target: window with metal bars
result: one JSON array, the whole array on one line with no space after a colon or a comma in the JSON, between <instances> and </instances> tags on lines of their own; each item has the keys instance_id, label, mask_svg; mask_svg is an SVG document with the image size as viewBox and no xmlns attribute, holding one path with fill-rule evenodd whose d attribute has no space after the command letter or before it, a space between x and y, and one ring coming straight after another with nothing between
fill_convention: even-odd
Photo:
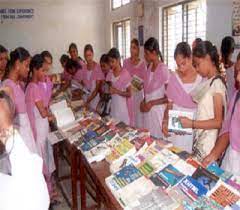
<instances>
[{"instance_id":1,"label":"window with metal bars","mask_svg":"<svg viewBox=\"0 0 240 210\"><path fill-rule=\"evenodd\" d=\"M130 3L130 0L111 0L112 9L116 9L120 7L129 3Z\"/></svg>"},{"instance_id":2,"label":"window with metal bars","mask_svg":"<svg viewBox=\"0 0 240 210\"><path fill-rule=\"evenodd\" d=\"M119 22L113 23L113 41L114 47L118 48L119 52L120 52L121 58L122 60L130 56L130 20L125 20Z\"/></svg>"},{"instance_id":3,"label":"window with metal bars","mask_svg":"<svg viewBox=\"0 0 240 210\"><path fill-rule=\"evenodd\" d=\"M175 70L176 67L174 59L174 51L176 46L179 42L186 41L191 45L195 38L201 38L204 40L206 37L206 0L189 0L180 3L163 8L162 15L162 49L165 63L169 66L170 69Z\"/></svg>"}]
</instances>

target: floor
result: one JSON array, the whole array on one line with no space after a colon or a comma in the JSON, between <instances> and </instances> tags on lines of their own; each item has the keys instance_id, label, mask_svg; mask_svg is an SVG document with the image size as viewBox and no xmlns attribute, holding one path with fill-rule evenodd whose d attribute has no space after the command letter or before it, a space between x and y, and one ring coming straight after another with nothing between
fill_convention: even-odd
<instances>
[{"instance_id":1,"label":"floor","mask_svg":"<svg viewBox=\"0 0 240 210\"><path fill-rule=\"evenodd\" d=\"M61 200L60 204L56 205L53 206L51 210L69 210L71 209L68 205L61 192L60 188L58 188L59 198L60 202ZM69 174L70 173L69 168L66 162L62 160L60 162L60 176L63 175ZM70 197L71 199L71 184L70 180L65 180L62 185L63 187L64 193L65 191L69 199ZM94 202L91 197L87 194L87 205L90 206L94 204ZM80 190L78 187L78 200L79 210L80 208Z\"/></svg>"}]
</instances>

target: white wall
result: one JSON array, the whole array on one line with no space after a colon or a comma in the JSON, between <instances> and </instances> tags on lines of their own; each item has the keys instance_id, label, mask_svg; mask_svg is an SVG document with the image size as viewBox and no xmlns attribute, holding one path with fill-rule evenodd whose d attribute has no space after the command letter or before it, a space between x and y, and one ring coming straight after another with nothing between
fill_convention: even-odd
<instances>
[{"instance_id":1,"label":"white wall","mask_svg":"<svg viewBox=\"0 0 240 210\"><path fill-rule=\"evenodd\" d=\"M6 1L0 0L0 8L33 8L35 12L33 20L10 20L0 23L0 43L7 47L8 49L12 49L18 46L22 46L28 49L33 54L46 49L52 53L54 57L54 71L61 71L60 65L58 60L62 53L67 53L68 47L71 42L75 42L78 46L80 55L83 56L83 49L85 44L92 43L95 50L95 58L98 62L100 56L105 50L106 44L104 23L105 19L105 7L104 0L26 0L18 0Z\"/></svg>"},{"instance_id":2,"label":"white wall","mask_svg":"<svg viewBox=\"0 0 240 210\"><path fill-rule=\"evenodd\" d=\"M137 37L137 29L139 25L144 25L144 40L146 41L150 36L154 36L159 39L160 46L162 42L161 32L162 34L161 16L162 18L161 8L173 4L183 1L184 0L142 0L144 3L144 18L138 18L136 14L136 5L139 0L133 0L130 4L118 9L114 11L111 11L109 1L106 16L107 21L106 25L108 33L106 41L108 49L111 47L111 30L112 30L110 26L112 22L126 18L130 18L131 22L131 38ZM218 48L220 47L222 38L225 36L231 35L232 25L231 21L232 15L232 0L206 0L207 8L206 38L214 43ZM234 58L235 57L239 50L236 50Z\"/></svg>"}]
</instances>

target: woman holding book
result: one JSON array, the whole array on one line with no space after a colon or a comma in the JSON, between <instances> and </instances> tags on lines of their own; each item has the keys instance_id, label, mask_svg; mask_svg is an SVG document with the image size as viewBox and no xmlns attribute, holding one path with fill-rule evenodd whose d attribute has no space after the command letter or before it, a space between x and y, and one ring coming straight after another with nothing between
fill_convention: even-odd
<instances>
[{"instance_id":1,"label":"woman holding book","mask_svg":"<svg viewBox=\"0 0 240 210\"><path fill-rule=\"evenodd\" d=\"M193 138L193 134L175 133L169 134L168 129L168 114L169 110L174 110L186 112L191 112L194 116L197 108L197 104L193 102L190 92L196 88L200 84L202 80L201 76L197 73L192 64L192 54L190 46L186 42L182 42L177 45L174 53L174 57L178 68L177 71L172 73L169 80L167 89L166 93L168 100L168 104L164 114L163 127L163 132L166 137L168 137L168 141L172 141L173 145L182 149L190 153L192 153Z\"/></svg>"},{"instance_id":2,"label":"woman holding book","mask_svg":"<svg viewBox=\"0 0 240 210\"><path fill-rule=\"evenodd\" d=\"M191 94L194 101L198 104L197 108L196 121L185 117L180 117L181 124L185 128L191 128L195 129L195 136L193 148L193 156L200 161L201 161L210 153L214 146L218 135L219 130L222 126L222 121L223 121L226 109L226 87L224 82L222 78L219 74L219 64L220 64L218 52L216 47L212 45L212 43L208 41L205 41L198 44L193 51L193 57L194 65L198 73L206 80L199 85Z\"/></svg>"},{"instance_id":3,"label":"woman holding book","mask_svg":"<svg viewBox=\"0 0 240 210\"><path fill-rule=\"evenodd\" d=\"M84 49L84 55L86 62L81 72L82 82L85 88L88 90L89 94L84 95L85 106L90 108L94 110L96 110L97 105L100 99L99 94L100 89L102 81L104 80L104 76L100 66L98 63L93 60L94 53L92 45L88 44L87 44Z\"/></svg>"},{"instance_id":4,"label":"woman holding book","mask_svg":"<svg viewBox=\"0 0 240 210\"><path fill-rule=\"evenodd\" d=\"M28 148L31 152L36 153L38 152L29 120L29 118L27 113L27 109L25 101L25 94L21 86L21 82L26 79L28 74L30 61L31 60L29 52L25 48L19 47L10 53L10 59L7 65L8 72L6 72L6 80L4 80L3 85L6 88L14 103L16 108L15 113L16 113L14 123L19 128L19 132Z\"/></svg>"},{"instance_id":5,"label":"woman holding book","mask_svg":"<svg viewBox=\"0 0 240 210\"><path fill-rule=\"evenodd\" d=\"M64 82L61 87L54 95L55 97L61 93L61 92L65 92L68 88L71 88L73 91L79 89L81 86L82 77L81 73L82 67L79 63L80 62L70 59L69 59L66 61L65 68L63 75L63 78Z\"/></svg>"},{"instance_id":6,"label":"woman holding book","mask_svg":"<svg viewBox=\"0 0 240 210\"><path fill-rule=\"evenodd\" d=\"M131 96L131 77L128 71L127 70L122 68L120 62L120 54L118 50L119 49L113 48L109 51L108 55L109 57L109 62L112 70L108 73L106 80L110 82L111 84L110 89L110 93L112 97L111 106L111 116L114 118L127 124L130 124L130 118L131 114L130 113L132 109L129 107L132 105Z\"/></svg>"},{"instance_id":7,"label":"woman holding book","mask_svg":"<svg viewBox=\"0 0 240 210\"><path fill-rule=\"evenodd\" d=\"M48 101L45 97L45 93L43 88L39 88L39 83L44 81L46 77L44 67L44 60L43 58L39 53L32 58L30 65L30 69L26 91L26 102L27 110L36 143L38 147L40 155L43 159L43 172L47 183L50 196L52 201L56 195L53 192L52 188L51 175L55 169L55 166L53 157L53 153L52 149L47 140L47 138L49 131L49 121L53 120L53 115L49 112L48 107Z\"/></svg>"},{"instance_id":8,"label":"woman holding book","mask_svg":"<svg viewBox=\"0 0 240 210\"><path fill-rule=\"evenodd\" d=\"M106 81L107 76L111 69L109 62L109 58L107 54L103 54L100 59L100 65L104 78L104 79L102 82L100 90L100 99L99 101L96 109L98 113L102 116L105 116L110 114L110 105L111 101L110 88L110 82Z\"/></svg>"},{"instance_id":9,"label":"woman holding book","mask_svg":"<svg viewBox=\"0 0 240 210\"><path fill-rule=\"evenodd\" d=\"M143 127L143 115L140 111L140 104L144 97L143 85L144 79L145 81L146 70L146 66L144 60L141 60L139 56L140 52L140 48L139 43L137 39L133 39L131 42L131 47L130 49L131 57L124 60L123 64L123 68L127 69L130 74L132 78L132 87L133 109L133 113L132 111L133 116L131 117L132 121L130 124L135 127L139 127L139 128Z\"/></svg>"},{"instance_id":10,"label":"woman holding book","mask_svg":"<svg viewBox=\"0 0 240 210\"><path fill-rule=\"evenodd\" d=\"M165 93L170 74L167 66L163 62L162 54L159 49L159 44L156 39L152 37L147 40L144 45L145 60L150 64L146 74L146 78L144 82L144 100L141 102L140 107L141 112L144 114L144 127L150 131L151 135L157 138L163 137L162 128L162 121L167 100Z\"/></svg>"},{"instance_id":11,"label":"woman holding book","mask_svg":"<svg viewBox=\"0 0 240 210\"><path fill-rule=\"evenodd\" d=\"M235 175L240 176L240 131L239 127L240 123L240 53L237 58L237 63L236 61L235 68L236 90L232 99L229 105L227 115L223 125L222 129L214 147L209 155L204 159L203 164L206 166L215 161L221 158L226 151L226 153L223 159L222 166L223 169L234 174Z\"/></svg>"}]
</instances>

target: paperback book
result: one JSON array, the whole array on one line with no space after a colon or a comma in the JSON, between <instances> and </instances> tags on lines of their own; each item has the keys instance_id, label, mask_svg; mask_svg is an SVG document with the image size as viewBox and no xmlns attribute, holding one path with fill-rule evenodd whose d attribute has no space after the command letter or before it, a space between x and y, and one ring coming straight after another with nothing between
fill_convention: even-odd
<instances>
[{"instance_id":1,"label":"paperback book","mask_svg":"<svg viewBox=\"0 0 240 210\"><path fill-rule=\"evenodd\" d=\"M180 132L184 134L192 134L192 128L183 128L181 123L179 117L186 117L192 120L193 120L193 112L188 112L173 110L169 110L169 114L168 127L169 132L174 132L172 133L178 132L176 133Z\"/></svg>"},{"instance_id":2,"label":"paperback book","mask_svg":"<svg viewBox=\"0 0 240 210\"><path fill-rule=\"evenodd\" d=\"M220 178L210 172L204 168L202 167L198 167L197 169L192 176L192 177L205 187L208 191L212 189L215 186L219 179Z\"/></svg>"}]
</instances>

